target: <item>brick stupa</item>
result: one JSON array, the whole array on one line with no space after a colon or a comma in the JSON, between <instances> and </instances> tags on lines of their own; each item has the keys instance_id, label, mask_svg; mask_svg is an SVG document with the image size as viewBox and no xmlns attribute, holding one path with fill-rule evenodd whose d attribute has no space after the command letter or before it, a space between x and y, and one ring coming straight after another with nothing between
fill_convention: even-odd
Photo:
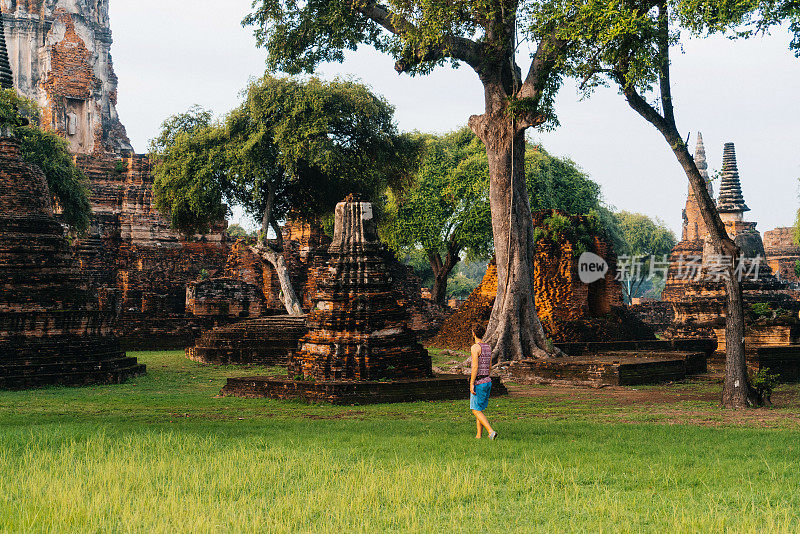
<instances>
[{"instance_id":1,"label":"brick stupa","mask_svg":"<svg viewBox=\"0 0 800 534\"><path fill-rule=\"evenodd\" d=\"M394 289L387 265L388 251L379 241L371 204L351 195L336 206L334 236L323 265L318 271L312 309L307 318L309 332L300 340L299 349L289 363L289 379L262 377L230 378L222 393L228 395L292 398L339 403L357 403L464 398L468 395L468 378L463 376L433 376L429 353L418 343L416 334L407 327L408 315L398 303L399 296Z\"/></svg>"},{"instance_id":2,"label":"brick stupa","mask_svg":"<svg viewBox=\"0 0 800 534\"><path fill-rule=\"evenodd\" d=\"M144 372L144 366L138 364L135 358L126 358L114 336L112 315L99 310L96 298L75 259L61 224L54 218L51 197L45 177L40 169L23 161L16 140L0 136L0 187L4 193L0 196L0 388L17 389L50 385L76 385L118 382L128 377Z\"/></svg>"},{"instance_id":3,"label":"brick stupa","mask_svg":"<svg viewBox=\"0 0 800 534\"><path fill-rule=\"evenodd\" d=\"M386 248L379 242L371 204L359 200L352 195L336 206L336 225L333 240L328 250L328 260L318 277L313 309L307 319L309 332L301 341L301 349L290 367L290 373L317 380L371 380L391 378L423 378L432 376L430 355L418 342L414 333L406 327L407 313L397 304L398 296L393 292L386 262Z\"/></svg>"},{"instance_id":4,"label":"brick stupa","mask_svg":"<svg viewBox=\"0 0 800 534\"><path fill-rule=\"evenodd\" d=\"M754 264L743 263L742 289L746 315L745 343L747 351L752 354L758 347L800 343L800 324L797 319L800 303L797 292L788 284L776 277L770 264L765 260L765 247L755 222L744 220L744 213L750 210L743 196L734 143L724 143L723 164L716 208L728 234L740 249L746 261L758 262L758 272L748 271ZM682 238L670 256L670 268L662 298L673 306L674 322L661 334L670 339L717 338L719 352L725 351L725 289L721 277L713 274L712 268L718 260L690 189L684 219L684 230ZM754 303L776 312L775 317L755 317L750 310ZM705 154L699 138L695 159L702 174L705 169ZM686 266L691 256L703 260L694 270Z\"/></svg>"}]
</instances>

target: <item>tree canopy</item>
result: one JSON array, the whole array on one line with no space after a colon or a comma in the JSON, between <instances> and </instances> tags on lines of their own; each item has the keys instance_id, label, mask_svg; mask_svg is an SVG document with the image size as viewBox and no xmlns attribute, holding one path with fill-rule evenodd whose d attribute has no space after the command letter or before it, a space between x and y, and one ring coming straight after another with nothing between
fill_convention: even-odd
<instances>
[{"instance_id":1,"label":"tree canopy","mask_svg":"<svg viewBox=\"0 0 800 534\"><path fill-rule=\"evenodd\" d=\"M312 220L332 211L337 203L350 193L358 193L367 200L375 199L388 186L396 186L404 179L407 163L416 157L416 143L398 134L393 121L393 108L382 98L373 94L363 85L347 80L324 81L314 78L303 80L266 75L248 86L244 102L220 121L213 121L210 113L197 107L165 120L160 134L151 144L154 162L154 192L158 208L171 216L172 226L187 234L202 232L227 214L224 202L241 206L261 222L261 236L253 250L273 265L281 286L284 303L289 314L300 315L302 310L289 278L285 260L280 252L282 237L278 222L289 217ZM270 226L274 229L278 244L273 245L266 239Z\"/></svg>"},{"instance_id":2,"label":"tree canopy","mask_svg":"<svg viewBox=\"0 0 800 534\"><path fill-rule=\"evenodd\" d=\"M88 197L88 182L82 171L75 165L67 142L56 134L41 129L38 123L39 111L35 103L17 95L16 91L0 89L0 123L11 127L20 145L20 151L23 159L29 163L39 166L45 175L49 189L54 201L61 211L60 219L76 232L81 233L88 229L91 213L91 207Z\"/></svg>"},{"instance_id":3,"label":"tree canopy","mask_svg":"<svg viewBox=\"0 0 800 534\"><path fill-rule=\"evenodd\" d=\"M202 231L225 214L223 202L239 205L261 222L263 231L290 215L314 218L329 212L349 193L357 192L369 199L377 198L388 184L396 184L403 179L406 158L414 158L413 144L398 134L392 121L393 109L383 98L373 95L364 85L344 80L324 81L314 78L305 81L267 75L249 85L245 101L221 121L215 122L207 111L195 107L164 122L161 133L151 144L155 157L155 191L159 209L171 214L173 225L185 232Z\"/></svg>"},{"instance_id":4,"label":"tree canopy","mask_svg":"<svg viewBox=\"0 0 800 534\"><path fill-rule=\"evenodd\" d=\"M617 221L623 245L617 251L620 262L618 271L624 274L622 282L623 289L628 300L640 296L649 291L648 294L661 292L658 288L664 282L665 274L663 270L668 256L677 243L676 235L659 219L652 219L644 214L622 211L613 215Z\"/></svg>"}]
</instances>

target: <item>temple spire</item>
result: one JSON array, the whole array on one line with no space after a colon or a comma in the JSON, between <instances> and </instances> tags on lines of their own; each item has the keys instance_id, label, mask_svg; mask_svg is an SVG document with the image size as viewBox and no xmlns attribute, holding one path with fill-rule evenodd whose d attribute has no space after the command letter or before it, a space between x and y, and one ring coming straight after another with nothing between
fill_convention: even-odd
<instances>
[{"instance_id":1,"label":"temple spire","mask_svg":"<svg viewBox=\"0 0 800 534\"><path fill-rule=\"evenodd\" d=\"M725 143L724 147L722 176L720 186L717 208L720 213L742 213L749 210L743 198L737 165L734 143Z\"/></svg>"},{"instance_id":2,"label":"temple spire","mask_svg":"<svg viewBox=\"0 0 800 534\"><path fill-rule=\"evenodd\" d=\"M0 11L0 88L7 89L13 89L13 76L7 51L2 11Z\"/></svg>"},{"instance_id":3,"label":"temple spire","mask_svg":"<svg viewBox=\"0 0 800 534\"><path fill-rule=\"evenodd\" d=\"M705 150L703 142L702 133L698 131L697 136L697 141L694 155L694 159L697 167L706 184L709 195L713 197L713 188L709 176Z\"/></svg>"}]
</instances>

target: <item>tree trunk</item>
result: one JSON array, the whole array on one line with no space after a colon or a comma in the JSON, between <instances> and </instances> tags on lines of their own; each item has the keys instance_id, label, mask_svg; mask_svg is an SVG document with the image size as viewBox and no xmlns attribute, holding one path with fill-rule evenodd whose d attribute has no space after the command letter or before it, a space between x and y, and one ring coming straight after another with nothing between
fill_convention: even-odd
<instances>
[{"instance_id":1,"label":"tree trunk","mask_svg":"<svg viewBox=\"0 0 800 534\"><path fill-rule=\"evenodd\" d=\"M273 250L266 245L261 245L257 247L250 247L252 251L270 263L273 267L278 277L281 288L284 305L288 314L294 316L299 316L304 314L289 277L288 270L285 259L282 254Z\"/></svg>"},{"instance_id":2,"label":"tree trunk","mask_svg":"<svg viewBox=\"0 0 800 534\"><path fill-rule=\"evenodd\" d=\"M447 276L442 277L438 274L434 273L434 279L431 294L434 301L439 304L446 304L447 280Z\"/></svg>"},{"instance_id":3,"label":"tree trunk","mask_svg":"<svg viewBox=\"0 0 800 534\"><path fill-rule=\"evenodd\" d=\"M735 264L740 256L740 249L729 236L709 194L704 181L686 147L681 141L676 131L671 144L673 151L689 179L693 194L697 201L712 242L715 253L733 258L724 283L726 291L726 358L722 402L723 406L734 409L760 405L757 394L750 384L747 372L745 348L744 344L745 322L742 287L735 271Z\"/></svg>"},{"instance_id":4,"label":"tree trunk","mask_svg":"<svg viewBox=\"0 0 800 534\"><path fill-rule=\"evenodd\" d=\"M446 304L447 281L451 272L459 260L460 251L451 247L447 252L443 263L439 252L428 252L428 259L434 275L434 284L432 290L432 297L434 301L439 304Z\"/></svg>"},{"instance_id":5,"label":"tree trunk","mask_svg":"<svg viewBox=\"0 0 800 534\"><path fill-rule=\"evenodd\" d=\"M548 341L536 311L533 285L534 261L533 221L525 182L524 163L525 147L524 128L518 128L513 119L504 112L504 106L500 106L500 112L471 117L470 126L486 145L490 176L490 201L498 279L497 294L484 340L493 347L493 361L505 361L544 357L563 354ZM487 109L491 105L487 95Z\"/></svg>"},{"instance_id":6,"label":"tree trunk","mask_svg":"<svg viewBox=\"0 0 800 534\"><path fill-rule=\"evenodd\" d=\"M726 350L725 377L723 386L722 405L731 408L741 408L750 405L759 405L760 402L750 384L747 372L745 348L744 344L745 326L741 283L732 275L730 280L725 280L726 290Z\"/></svg>"},{"instance_id":7,"label":"tree trunk","mask_svg":"<svg viewBox=\"0 0 800 534\"><path fill-rule=\"evenodd\" d=\"M276 237L282 248L283 244L279 226L273 215L273 210L275 199L276 189L274 184L270 184L268 188L267 199L262 219L262 223L258 246L249 249L270 263L277 274L282 293L282 299L287 312L290 316L297 316L305 314L297 297L290 279L287 266L283 254L275 250L268 244L267 233L271 224L276 232Z\"/></svg>"}]
</instances>

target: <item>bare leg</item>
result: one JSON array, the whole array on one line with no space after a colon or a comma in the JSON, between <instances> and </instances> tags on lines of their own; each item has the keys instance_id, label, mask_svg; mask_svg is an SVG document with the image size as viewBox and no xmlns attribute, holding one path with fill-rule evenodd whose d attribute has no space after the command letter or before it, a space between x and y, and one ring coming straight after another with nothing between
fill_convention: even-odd
<instances>
[{"instance_id":1,"label":"bare leg","mask_svg":"<svg viewBox=\"0 0 800 534\"><path fill-rule=\"evenodd\" d=\"M477 427L477 431L476 438L479 439L482 437L482 427L483 429L481 422L476 418Z\"/></svg>"},{"instance_id":2,"label":"bare leg","mask_svg":"<svg viewBox=\"0 0 800 534\"><path fill-rule=\"evenodd\" d=\"M485 427L490 434L494 432L486 417L482 411L472 410L478 422L479 434L480 436L480 426Z\"/></svg>"}]
</instances>

